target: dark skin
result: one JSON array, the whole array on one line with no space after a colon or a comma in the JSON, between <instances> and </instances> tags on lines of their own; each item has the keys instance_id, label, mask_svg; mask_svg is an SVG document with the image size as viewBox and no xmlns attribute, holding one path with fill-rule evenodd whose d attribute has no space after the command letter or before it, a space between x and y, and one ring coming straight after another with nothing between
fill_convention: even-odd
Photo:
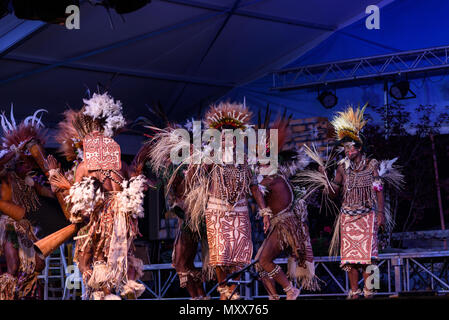
<instances>
[{"instance_id":1,"label":"dark skin","mask_svg":"<svg viewBox=\"0 0 449 320\"><path fill-rule=\"evenodd\" d=\"M173 260L173 264L175 269L178 273L187 272L195 269L194 262L198 245L198 242L193 237L186 233L181 231L183 220L179 218L178 225L178 233L174 244L176 255ZM201 281L188 281L186 287L187 290L192 298L203 297L206 295ZM185 187L183 179L178 174L173 184L173 189L177 200L182 203ZM189 213L185 211L185 218L189 219Z\"/></svg>"},{"instance_id":2,"label":"dark skin","mask_svg":"<svg viewBox=\"0 0 449 320\"><path fill-rule=\"evenodd\" d=\"M4 214L14 214L15 219L20 220L25 218L25 208L15 204L12 200L12 187L8 177L4 176L1 180L1 198L0 202L8 206L9 207L4 209ZM4 245L4 250L7 267L7 272L13 276L17 276L19 268L19 262L20 264L18 249L15 248L13 243L7 240ZM20 178L24 179L28 173L33 169L33 164L28 157L20 156L16 162L16 172ZM38 195L51 198L54 198L54 194L47 188L36 183L34 186ZM41 272L45 267L45 261L36 254L35 257L35 272ZM11 155L8 160L12 160ZM11 212L7 211L11 210Z\"/></svg>"},{"instance_id":3,"label":"dark skin","mask_svg":"<svg viewBox=\"0 0 449 320\"><path fill-rule=\"evenodd\" d=\"M188 270L195 270L194 261L196 254L196 249L199 242L196 241L186 233L178 231L178 235L176 239L174 244L177 255L174 257L173 264L177 272L188 272ZM192 298L203 297L207 294L204 291L201 281L187 281L186 288ZM180 226L182 225L182 221L180 218L179 225Z\"/></svg>"},{"instance_id":4,"label":"dark skin","mask_svg":"<svg viewBox=\"0 0 449 320\"><path fill-rule=\"evenodd\" d=\"M270 207L274 215L283 210L291 204L292 198L291 192L284 179L278 176L266 176L260 183L270 191L264 197L257 185L251 186L251 190L254 197L259 208L264 209L262 208ZM272 233L265 241L265 245L259 257L259 263L266 272L272 271L276 266L273 261L275 259L282 253L282 249L274 233ZM264 285L270 295L277 295L275 285L275 281L285 288L291 284L282 269L273 279L267 277L262 279ZM270 227L270 219L267 215L263 217L264 227L264 232L267 233Z\"/></svg>"},{"instance_id":5,"label":"dark skin","mask_svg":"<svg viewBox=\"0 0 449 320\"><path fill-rule=\"evenodd\" d=\"M357 166L362 160L363 154L360 147L355 146L353 143L344 143L344 149L346 157L350 160ZM331 190L331 197L337 197L342 191L341 189L345 182L345 178L344 165L339 165L337 169L336 175L334 181L330 183L332 184L333 192ZM379 229L383 225L385 221L384 212L384 197L382 191L376 191L377 203L377 225ZM358 267L360 266L354 265L349 265L351 268L348 274L351 290L354 291L358 290L358 278L359 280ZM362 274L365 282L369 275L366 271L366 266L362 266ZM320 166L319 170L324 174L324 168ZM378 177L377 169L374 173L374 177Z\"/></svg>"}]
</instances>

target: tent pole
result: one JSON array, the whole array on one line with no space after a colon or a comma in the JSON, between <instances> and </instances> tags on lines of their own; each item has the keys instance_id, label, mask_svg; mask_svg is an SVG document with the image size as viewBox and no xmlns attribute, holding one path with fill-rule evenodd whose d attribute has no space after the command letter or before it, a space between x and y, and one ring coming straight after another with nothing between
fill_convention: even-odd
<instances>
[{"instance_id":1,"label":"tent pole","mask_svg":"<svg viewBox=\"0 0 449 320\"><path fill-rule=\"evenodd\" d=\"M384 122L385 130L385 139L387 140L389 136L389 126L388 119L389 111L388 90L388 81L386 78L384 81L384 97L385 115L385 124Z\"/></svg>"},{"instance_id":2,"label":"tent pole","mask_svg":"<svg viewBox=\"0 0 449 320\"><path fill-rule=\"evenodd\" d=\"M431 132L430 137L432 149L433 160L435 175L435 182L436 186L438 203L439 209L441 228L443 230L445 230L445 225L443 209L442 205L441 192L439 180L439 176L438 169L436 154L434 136ZM444 243L444 248L446 251L447 247L447 242L445 238Z\"/></svg>"}]
</instances>

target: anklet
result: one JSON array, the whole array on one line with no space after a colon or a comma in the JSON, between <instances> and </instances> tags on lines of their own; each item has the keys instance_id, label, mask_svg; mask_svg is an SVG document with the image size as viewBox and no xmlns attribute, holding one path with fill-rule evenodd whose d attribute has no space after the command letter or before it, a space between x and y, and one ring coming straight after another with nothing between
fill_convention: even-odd
<instances>
[{"instance_id":1,"label":"anklet","mask_svg":"<svg viewBox=\"0 0 449 320\"><path fill-rule=\"evenodd\" d=\"M287 288L283 288L283 291L286 293L292 289L293 287L291 283Z\"/></svg>"}]
</instances>

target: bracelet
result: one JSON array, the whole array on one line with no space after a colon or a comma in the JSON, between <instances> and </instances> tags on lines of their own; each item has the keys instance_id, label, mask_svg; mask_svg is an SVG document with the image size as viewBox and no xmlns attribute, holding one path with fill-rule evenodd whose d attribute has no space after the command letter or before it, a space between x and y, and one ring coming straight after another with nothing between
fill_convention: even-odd
<instances>
[{"instance_id":1,"label":"bracelet","mask_svg":"<svg viewBox=\"0 0 449 320\"><path fill-rule=\"evenodd\" d=\"M269 216L271 218L273 216L272 211L270 207L265 207L267 208L260 209L258 215L260 217Z\"/></svg>"}]
</instances>

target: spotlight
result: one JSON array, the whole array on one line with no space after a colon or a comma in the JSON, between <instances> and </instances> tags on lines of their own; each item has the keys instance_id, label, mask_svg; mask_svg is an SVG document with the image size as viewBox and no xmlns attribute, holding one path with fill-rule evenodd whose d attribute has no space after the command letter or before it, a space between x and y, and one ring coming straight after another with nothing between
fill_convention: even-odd
<instances>
[{"instance_id":1,"label":"spotlight","mask_svg":"<svg viewBox=\"0 0 449 320\"><path fill-rule=\"evenodd\" d=\"M325 91L320 94L319 95L317 98L323 106L324 107L328 109L332 108L337 104L338 100L337 96L333 93L329 91Z\"/></svg>"},{"instance_id":2,"label":"spotlight","mask_svg":"<svg viewBox=\"0 0 449 320\"><path fill-rule=\"evenodd\" d=\"M79 7L79 0L69 0L47 1L16 0L12 0L14 11L15 16L20 19L31 20L38 20L43 21L49 23L60 24L64 24L68 14L65 13L67 7L71 5L75 5Z\"/></svg>"},{"instance_id":3,"label":"spotlight","mask_svg":"<svg viewBox=\"0 0 449 320\"><path fill-rule=\"evenodd\" d=\"M402 100L407 99L416 98L416 96L414 92L410 90L410 85L409 81L404 80L396 83L391 86L389 92L391 96L397 100ZM412 95L408 97L407 98L407 94L410 92Z\"/></svg>"},{"instance_id":4,"label":"spotlight","mask_svg":"<svg viewBox=\"0 0 449 320\"><path fill-rule=\"evenodd\" d=\"M115 11L119 14L124 14L132 12L137 10L143 7L152 1L150 0L107 0L103 2L104 5L115 9Z\"/></svg>"}]
</instances>

